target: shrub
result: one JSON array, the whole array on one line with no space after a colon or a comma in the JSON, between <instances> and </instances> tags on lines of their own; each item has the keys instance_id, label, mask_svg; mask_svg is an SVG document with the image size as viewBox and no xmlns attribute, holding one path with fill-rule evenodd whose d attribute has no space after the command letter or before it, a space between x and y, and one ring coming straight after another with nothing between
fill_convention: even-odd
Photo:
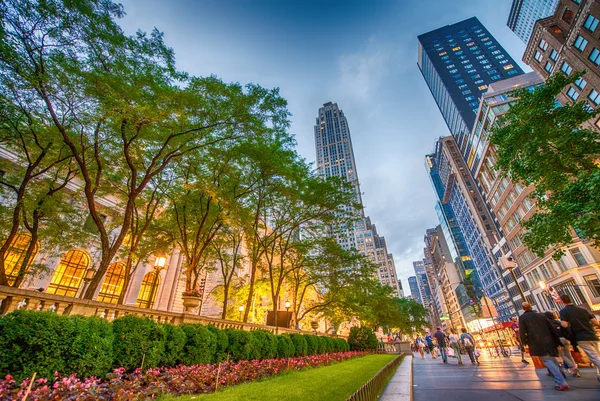
<instances>
[{"instance_id":1,"label":"shrub","mask_svg":"<svg viewBox=\"0 0 600 401\"><path fill-rule=\"evenodd\" d=\"M253 347L255 348L254 355L259 355L254 359L271 359L277 356L277 337L271 333L267 331L259 330L250 332L253 338Z\"/></svg>"},{"instance_id":2,"label":"shrub","mask_svg":"<svg viewBox=\"0 0 600 401\"><path fill-rule=\"evenodd\" d=\"M306 356L308 351L308 345L305 336L300 334L291 334L290 337L294 346L295 352L294 351L294 356Z\"/></svg>"},{"instance_id":3,"label":"shrub","mask_svg":"<svg viewBox=\"0 0 600 401\"><path fill-rule=\"evenodd\" d=\"M304 335L305 338L307 343L307 355L314 355L318 354L319 345L319 341L317 336L313 335Z\"/></svg>"},{"instance_id":4,"label":"shrub","mask_svg":"<svg viewBox=\"0 0 600 401\"><path fill-rule=\"evenodd\" d=\"M286 335L278 335L278 339L277 358L289 358L293 357L295 352L293 343L291 339Z\"/></svg>"},{"instance_id":5,"label":"shrub","mask_svg":"<svg viewBox=\"0 0 600 401\"><path fill-rule=\"evenodd\" d=\"M377 348L378 344L376 335L369 329L365 327L352 327L349 336L348 341L351 350L373 350Z\"/></svg>"},{"instance_id":6,"label":"shrub","mask_svg":"<svg viewBox=\"0 0 600 401\"><path fill-rule=\"evenodd\" d=\"M133 370L142 366L143 361L143 368L150 368L157 367L160 363L163 357L164 349L164 331L162 327L150 319L139 317L132 315L127 315L113 321L114 342L113 344L114 356L113 367L122 367L129 371Z\"/></svg>"},{"instance_id":7,"label":"shrub","mask_svg":"<svg viewBox=\"0 0 600 401\"><path fill-rule=\"evenodd\" d=\"M326 337L322 336L317 336L319 344L318 349L318 353L321 354L327 353L328 342L327 341Z\"/></svg>"},{"instance_id":8,"label":"shrub","mask_svg":"<svg viewBox=\"0 0 600 401\"><path fill-rule=\"evenodd\" d=\"M252 335L248 332L241 330L230 329L226 329L227 336L229 341L228 346L228 352L230 356L234 361L247 360L252 356L253 352L253 344Z\"/></svg>"},{"instance_id":9,"label":"shrub","mask_svg":"<svg viewBox=\"0 0 600 401\"><path fill-rule=\"evenodd\" d=\"M336 348L336 346L335 339L331 337L325 337L327 344L327 353L332 353L337 351Z\"/></svg>"},{"instance_id":10,"label":"shrub","mask_svg":"<svg viewBox=\"0 0 600 401\"><path fill-rule=\"evenodd\" d=\"M51 312L42 312L22 310L18 310L0 319L0 343L2 347L0 354L0 371L1 377L10 374L18 381L31 376L35 371L39 377L52 378L55 371L67 372L67 364L66 357L74 336L74 327L73 320L65 316L61 316Z\"/></svg>"},{"instance_id":11,"label":"shrub","mask_svg":"<svg viewBox=\"0 0 600 401\"><path fill-rule=\"evenodd\" d=\"M113 358L113 332L112 325L105 320L95 317L72 316L68 318L73 322L73 336L69 341L69 347L65 357L67 366L65 372L75 372L82 377L88 377L92 376L103 377L109 372L112 366Z\"/></svg>"},{"instance_id":12,"label":"shrub","mask_svg":"<svg viewBox=\"0 0 600 401\"><path fill-rule=\"evenodd\" d=\"M187 337L184 331L181 327L170 324L164 324L163 328L165 335L165 348L160 366L175 366L181 361L184 355L184 348L186 344Z\"/></svg>"},{"instance_id":13,"label":"shrub","mask_svg":"<svg viewBox=\"0 0 600 401\"><path fill-rule=\"evenodd\" d=\"M349 346L346 340L342 338L337 338L336 340L335 338L336 348L336 352L345 352L349 351Z\"/></svg>"},{"instance_id":14,"label":"shrub","mask_svg":"<svg viewBox=\"0 0 600 401\"><path fill-rule=\"evenodd\" d=\"M185 332L186 340L181 361L182 364L186 366L211 363L216 352L217 340L215 334L205 326L198 324L183 324L179 327Z\"/></svg>"},{"instance_id":15,"label":"shrub","mask_svg":"<svg viewBox=\"0 0 600 401\"><path fill-rule=\"evenodd\" d=\"M224 361L228 359L228 352L229 340L227 334L225 330L221 330L212 325L206 326L215 336L216 344L215 353L213 359L213 363L218 363Z\"/></svg>"}]
</instances>

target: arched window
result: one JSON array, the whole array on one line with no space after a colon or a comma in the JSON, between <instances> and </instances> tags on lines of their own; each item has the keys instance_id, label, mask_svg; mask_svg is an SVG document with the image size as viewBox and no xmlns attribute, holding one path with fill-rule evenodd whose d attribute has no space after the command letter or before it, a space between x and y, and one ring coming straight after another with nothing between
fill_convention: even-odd
<instances>
[{"instance_id":1,"label":"arched window","mask_svg":"<svg viewBox=\"0 0 600 401\"><path fill-rule=\"evenodd\" d=\"M51 294L62 295L73 297L75 297L81 285L85 273L90 264L90 257L86 252L79 250L71 250L63 256L55 272L48 288L47 292Z\"/></svg>"},{"instance_id":2,"label":"arched window","mask_svg":"<svg viewBox=\"0 0 600 401\"><path fill-rule=\"evenodd\" d=\"M25 232L20 234L17 234L8 247L5 260L5 271L9 284L12 285L16 280L20 269L25 257L25 255L31 241L31 236ZM34 260L39 248L37 243L33 252L27 266L27 271Z\"/></svg>"},{"instance_id":3,"label":"arched window","mask_svg":"<svg viewBox=\"0 0 600 401\"><path fill-rule=\"evenodd\" d=\"M153 306L157 295L160 282L160 277L158 273L153 271L146 274L143 279L138 295L136 306L151 309Z\"/></svg>"},{"instance_id":4,"label":"arched window","mask_svg":"<svg viewBox=\"0 0 600 401\"><path fill-rule=\"evenodd\" d=\"M116 304L123 290L125 279L125 263L113 263L108 269L99 293L97 299L98 301Z\"/></svg>"}]
</instances>

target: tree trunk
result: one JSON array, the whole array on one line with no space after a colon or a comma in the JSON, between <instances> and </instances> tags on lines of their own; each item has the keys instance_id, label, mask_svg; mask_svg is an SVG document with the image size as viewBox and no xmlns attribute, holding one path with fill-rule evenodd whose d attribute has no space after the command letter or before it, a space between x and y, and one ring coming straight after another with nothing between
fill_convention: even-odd
<instances>
[{"instance_id":1,"label":"tree trunk","mask_svg":"<svg viewBox=\"0 0 600 401\"><path fill-rule=\"evenodd\" d=\"M227 308L229 295L229 286L231 286L227 283L224 283L224 298L221 316L222 319L226 319Z\"/></svg>"}]
</instances>

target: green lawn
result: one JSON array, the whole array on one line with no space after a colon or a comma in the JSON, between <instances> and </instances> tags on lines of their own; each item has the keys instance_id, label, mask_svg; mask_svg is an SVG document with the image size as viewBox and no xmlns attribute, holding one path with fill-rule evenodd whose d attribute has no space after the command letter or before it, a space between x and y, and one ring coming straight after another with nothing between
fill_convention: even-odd
<instances>
[{"instance_id":1,"label":"green lawn","mask_svg":"<svg viewBox=\"0 0 600 401\"><path fill-rule=\"evenodd\" d=\"M333 365L296 372L292 372L262 381L243 384L225 389L216 393L190 396L174 397L166 397L161 400L182 401L194 400L207 401L259 400L312 401L328 401L345 400L370 379L383 367L398 355L377 354L361 357Z\"/></svg>"}]
</instances>

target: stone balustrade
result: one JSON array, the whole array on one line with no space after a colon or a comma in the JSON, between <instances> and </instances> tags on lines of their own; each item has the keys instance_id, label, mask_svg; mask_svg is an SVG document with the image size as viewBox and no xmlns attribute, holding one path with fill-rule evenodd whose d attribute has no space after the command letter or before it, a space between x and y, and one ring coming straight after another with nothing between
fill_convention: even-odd
<instances>
[{"instance_id":1,"label":"stone balustrade","mask_svg":"<svg viewBox=\"0 0 600 401\"><path fill-rule=\"evenodd\" d=\"M265 330L277 334L287 333L314 334L313 332L300 330L234 321L195 315L188 313L178 313L142 308L126 305L120 305L50 294L33 290L29 290L0 285L0 315L4 315L18 309L45 311L51 311L63 315L73 315L96 316L109 321L125 315L132 314L149 318L160 323L169 323L177 325L184 323L193 323L207 325L213 325L220 329L229 328L248 331L255 330ZM317 334L326 335L321 333Z\"/></svg>"}]
</instances>

